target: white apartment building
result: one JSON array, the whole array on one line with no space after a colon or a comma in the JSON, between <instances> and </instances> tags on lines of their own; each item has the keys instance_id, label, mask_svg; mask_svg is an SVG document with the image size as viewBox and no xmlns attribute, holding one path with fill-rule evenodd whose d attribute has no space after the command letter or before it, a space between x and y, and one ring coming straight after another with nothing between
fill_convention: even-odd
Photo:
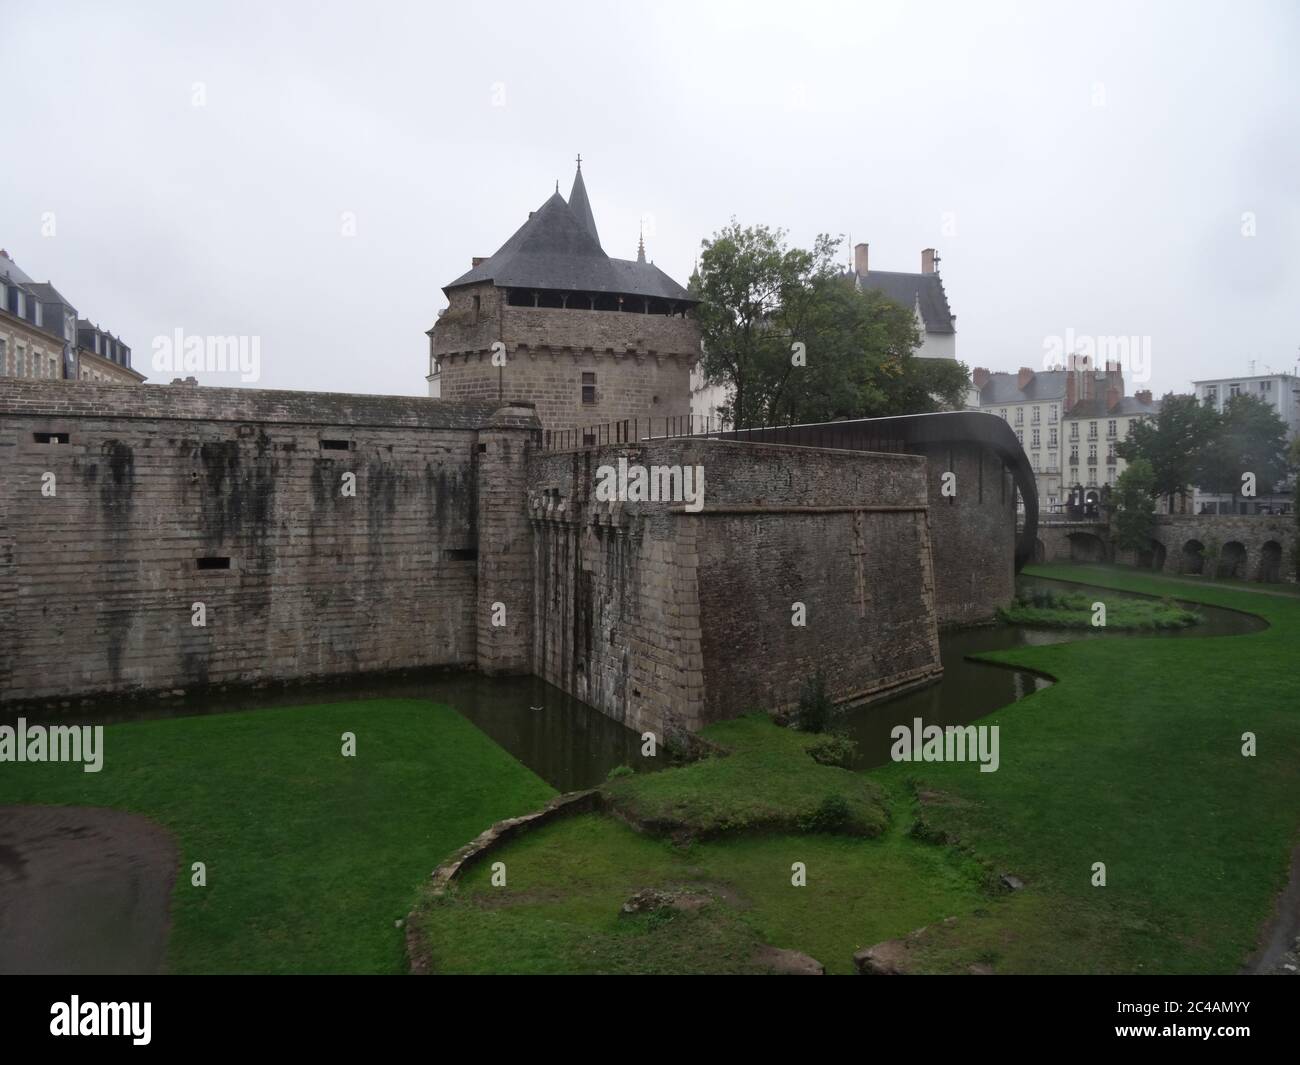
<instances>
[{"instance_id":1,"label":"white apartment building","mask_svg":"<svg viewBox=\"0 0 1300 1065\"><path fill-rule=\"evenodd\" d=\"M1194 393L1201 402L1220 412L1231 397L1240 394L1250 395L1273 406L1288 428L1288 439L1293 440L1300 432L1300 377L1284 373L1193 381Z\"/></svg>"},{"instance_id":2,"label":"white apartment building","mask_svg":"<svg viewBox=\"0 0 1300 1065\"><path fill-rule=\"evenodd\" d=\"M1116 445L1126 438L1133 421L1158 414L1160 405L1147 390L1126 398L1122 370L1117 362L1095 371L1084 359L1077 368L1039 372L1024 366L1016 373L995 373L983 368L973 369L969 408L998 415L1013 428L1034 470L1041 512L1061 511L1074 487L1096 490L1114 483L1127 465L1116 453Z\"/></svg>"},{"instance_id":3,"label":"white apartment building","mask_svg":"<svg viewBox=\"0 0 1300 1065\"><path fill-rule=\"evenodd\" d=\"M1201 402L1221 413L1229 400L1239 394L1250 395L1271 405L1287 427L1287 439L1292 442L1300 433L1300 376L1284 373L1262 374L1193 381L1194 393ZM1261 486L1255 501L1235 500L1229 495L1208 493L1196 489L1193 506L1197 513L1207 510L1218 512L1230 511L1235 506L1239 512L1278 512L1289 509L1292 503L1288 490L1275 494L1269 491L1270 486Z\"/></svg>"}]
</instances>

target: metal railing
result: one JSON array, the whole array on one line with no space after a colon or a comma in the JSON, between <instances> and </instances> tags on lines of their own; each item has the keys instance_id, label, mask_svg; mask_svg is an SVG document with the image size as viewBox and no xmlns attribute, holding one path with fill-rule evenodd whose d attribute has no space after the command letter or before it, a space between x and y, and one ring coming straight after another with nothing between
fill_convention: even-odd
<instances>
[{"instance_id":1,"label":"metal railing","mask_svg":"<svg viewBox=\"0 0 1300 1065\"><path fill-rule=\"evenodd\" d=\"M548 429L543 431L543 449L549 451L575 449L637 443L646 440L696 436L710 436L724 430L725 426L712 416L694 415L671 416L624 419L564 429Z\"/></svg>"}]
</instances>

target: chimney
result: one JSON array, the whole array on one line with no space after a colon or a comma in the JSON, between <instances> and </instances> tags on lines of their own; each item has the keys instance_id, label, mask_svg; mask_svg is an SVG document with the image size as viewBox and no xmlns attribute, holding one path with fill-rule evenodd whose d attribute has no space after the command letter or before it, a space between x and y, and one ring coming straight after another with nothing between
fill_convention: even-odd
<instances>
[{"instance_id":1,"label":"chimney","mask_svg":"<svg viewBox=\"0 0 1300 1065\"><path fill-rule=\"evenodd\" d=\"M866 243L859 243L854 246L854 272L859 276L863 276L867 274L868 270L868 253L869 245Z\"/></svg>"},{"instance_id":2,"label":"chimney","mask_svg":"<svg viewBox=\"0 0 1300 1065\"><path fill-rule=\"evenodd\" d=\"M1113 410L1118 405L1121 398L1121 390L1111 385L1107 390L1106 395L1106 407L1108 411Z\"/></svg>"},{"instance_id":3,"label":"chimney","mask_svg":"<svg viewBox=\"0 0 1300 1065\"><path fill-rule=\"evenodd\" d=\"M1018 372L1017 385L1018 389L1023 390L1034 377L1034 369L1026 367L1021 367Z\"/></svg>"},{"instance_id":4,"label":"chimney","mask_svg":"<svg viewBox=\"0 0 1300 1065\"><path fill-rule=\"evenodd\" d=\"M488 257L473 256L471 262L471 268L475 268L485 261Z\"/></svg>"},{"instance_id":5,"label":"chimney","mask_svg":"<svg viewBox=\"0 0 1300 1065\"><path fill-rule=\"evenodd\" d=\"M983 387L987 384L990 378L990 371L982 367L975 367L972 372L972 381L975 388L982 391Z\"/></svg>"},{"instance_id":6,"label":"chimney","mask_svg":"<svg viewBox=\"0 0 1300 1065\"><path fill-rule=\"evenodd\" d=\"M12 261L7 250L0 248L0 257Z\"/></svg>"},{"instance_id":7,"label":"chimney","mask_svg":"<svg viewBox=\"0 0 1300 1065\"><path fill-rule=\"evenodd\" d=\"M1152 402L1152 394L1150 390L1141 390L1136 393L1136 397L1138 401L1145 405L1150 405Z\"/></svg>"},{"instance_id":8,"label":"chimney","mask_svg":"<svg viewBox=\"0 0 1300 1065\"><path fill-rule=\"evenodd\" d=\"M921 254L922 264L921 272L924 274L932 274L936 272L936 251L932 248L928 248L923 250Z\"/></svg>"}]
</instances>

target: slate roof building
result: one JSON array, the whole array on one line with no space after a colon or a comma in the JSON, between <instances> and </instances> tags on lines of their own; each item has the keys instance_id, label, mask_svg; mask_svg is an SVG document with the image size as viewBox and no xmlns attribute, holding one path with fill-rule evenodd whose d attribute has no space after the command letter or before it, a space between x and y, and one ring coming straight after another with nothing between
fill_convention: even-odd
<instances>
[{"instance_id":1,"label":"slate roof building","mask_svg":"<svg viewBox=\"0 0 1300 1065\"><path fill-rule=\"evenodd\" d=\"M568 200L555 191L492 256L473 258L470 269L443 287L448 304L430 330L429 395L450 399L528 400L534 402L544 427L571 428L625 419L679 418L689 414L689 372L699 355L699 333L689 313L696 303L679 283L646 259L643 239L635 259L612 258L602 245L579 162Z\"/></svg>"},{"instance_id":2,"label":"slate roof building","mask_svg":"<svg viewBox=\"0 0 1300 1065\"><path fill-rule=\"evenodd\" d=\"M921 273L913 273L875 270L869 269L869 244L859 243L854 246L854 267L846 276L861 290L879 291L893 301L913 309L922 340L914 355L924 358L956 358L956 316L952 313L938 267L941 260L935 249L929 247L921 252Z\"/></svg>"},{"instance_id":3,"label":"slate roof building","mask_svg":"<svg viewBox=\"0 0 1300 1065\"><path fill-rule=\"evenodd\" d=\"M131 368L130 349L120 339L79 318L76 308L50 282L36 282L21 269L5 250L0 249L0 376L10 376L126 383L138 383L146 378Z\"/></svg>"},{"instance_id":4,"label":"slate roof building","mask_svg":"<svg viewBox=\"0 0 1300 1065\"><path fill-rule=\"evenodd\" d=\"M1126 438L1133 420L1157 415L1161 404L1146 390L1126 397L1121 364L1112 361L1103 368L1094 368L1090 359L1079 358L1068 369L1039 371L1024 366L1016 373L993 373L982 367L973 369L970 408L995 414L1008 422L1016 433L1035 471L1041 510L1051 512L1063 508L1072 489L1097 490L1114 483L1127 465L1116 453L1117 444Z\"/></svg>"}]
</instances>

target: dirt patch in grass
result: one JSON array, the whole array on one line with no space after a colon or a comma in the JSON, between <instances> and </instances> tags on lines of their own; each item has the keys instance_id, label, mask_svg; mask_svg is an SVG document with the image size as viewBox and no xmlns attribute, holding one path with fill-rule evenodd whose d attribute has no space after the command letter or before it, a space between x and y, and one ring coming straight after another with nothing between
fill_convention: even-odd
<instances>
[{"instance_id":1,"label":"dirt patch in grass","mask_svg":"<svg viewBox=\"0 0 1300 1065\"><path fill-rule=\"evenodd\" d=\"M94 806L0 806L0 974L156 973L163 969L170 921L169 902L177 867L177 849L170 833L144 816Z\"/></svg>"}]
</instances>

